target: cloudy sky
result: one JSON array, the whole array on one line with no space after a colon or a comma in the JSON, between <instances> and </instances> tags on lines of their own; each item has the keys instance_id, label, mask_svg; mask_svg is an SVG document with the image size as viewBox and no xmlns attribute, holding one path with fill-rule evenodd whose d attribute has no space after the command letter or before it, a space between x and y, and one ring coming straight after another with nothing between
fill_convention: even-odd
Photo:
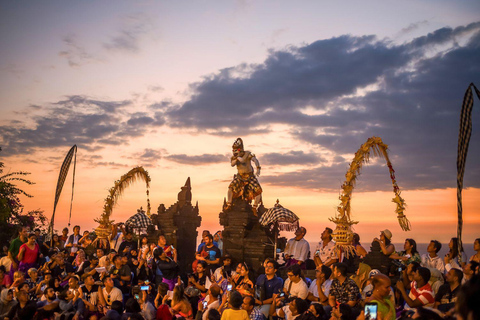
<instances>
[{"instance_id":1,"label":"cloudy sky","mask_svg":"<svg viewBox=\"0 0 480 320\"><path fill-rule=\"evenodd\" d=\"M410 236L423 243L435 237L446 243L456 232L456 156L460 107L466 89L472 81L480 87L480 2L476 1L344 1L340 3L321 1L240 1L211 2L105 1L0 1L0 135L1 157L8 170L29 171L36 185L26 188L35 198L24 200L27 210L41 208L50 217L58 172L66 153L73 144L78 146L73 223L95 228L94 218L101 214L103 201L114 181L137 164L145 167L152 177L151 200L153 208L174 203L181 186L191 176L194 202L198 200L205 229L218 230L218 216L230 180L235 171L229 164L232 142L240 135L247 149L255 153L261 164L265 206L272 207L276 199L299 215L309 228L308 239L314 242L334 214L346 170L356 150L371 136L380 136L388 146L399 186L408 205L406 213L413 225L411 233L402 232L396 222L388 171L382 159L374 159L364 167L352 200L353 217L361 223L355 228L367 242L386 226L392 230L398 243ZM480 101L475 98L472 139L467 161L464 193L465 241L472 241L480 235ZM127 190L113 214L116 221L124 220L146 203L145 186L139 183ZM71 188L71 175L60 201L56 223L60 227L66 224Z\"/></svg>"}]
</instances>

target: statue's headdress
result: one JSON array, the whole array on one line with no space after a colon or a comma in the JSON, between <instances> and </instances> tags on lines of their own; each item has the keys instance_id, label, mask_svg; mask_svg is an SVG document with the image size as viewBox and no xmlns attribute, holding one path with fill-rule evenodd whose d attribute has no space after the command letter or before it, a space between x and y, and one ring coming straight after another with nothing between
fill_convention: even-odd
<instances>
[{"instance_id":1,"label":"statue's headdress","mask_svg":"<svg viewBox=\"0 0 480 320\"><path fill-rule=\"evenodd\" d=\"M242 151L244 150L243 143L242 139L241 138L237 138L232 146L232 149L240 149Z\"/></svg>"}]
</instances>

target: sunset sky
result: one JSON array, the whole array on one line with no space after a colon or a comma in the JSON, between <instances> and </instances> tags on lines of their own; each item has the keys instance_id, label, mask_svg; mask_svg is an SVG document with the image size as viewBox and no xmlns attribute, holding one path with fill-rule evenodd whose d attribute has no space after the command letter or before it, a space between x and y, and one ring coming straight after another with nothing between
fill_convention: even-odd
<instances>
[{"instance_id":1,"label":"sunset sky","mask_svg":"<svg viewBox=\"0 0 480 320\"><path fill-rule=\"evenodd\" d=\"M412 223L412 232L401 232L394 211L392 186L384 160L374 158L363 169L352 197L353 219L361 222L354 228L367 243L386 227L394 233L394 242L402 242L408 237L423 243L435 238L445 243L456 234L456 162L459 118L464 92L472 81L480 88L480 1L298 1L0 1L0 157L8 171L28 171L35 185L23 188L35 197L22 199L26 210L42 209L49 218L53 209L54 193L60 167L68 149L76 143L78 149L72 222L88 229L97 227L93 220L101 214L104 199L115 180L135 166L144 166L152 178L150 198L154 212L160 203L171 206L188 177L192 180L193 201L199 203L203 229L219 230L218 215L235 169L228 164L233 141L242 136L246 149L255 153L262 166L261 182L265 207L272 207L277 199L300 217L309 241L316 241L335 213L344 176L356 150L371 136L380 136L387 145L402 195L408 204L405 213ZM480 102L475 96L472 135L466 168L464 198L464 241L469 246L480 234ZM117 221L125 220L146 204L145 185L139 182L127 189L111 217ZM70 171L57 211L56 230L67 224L72 179Z\"/></svg>"}]
</instances>

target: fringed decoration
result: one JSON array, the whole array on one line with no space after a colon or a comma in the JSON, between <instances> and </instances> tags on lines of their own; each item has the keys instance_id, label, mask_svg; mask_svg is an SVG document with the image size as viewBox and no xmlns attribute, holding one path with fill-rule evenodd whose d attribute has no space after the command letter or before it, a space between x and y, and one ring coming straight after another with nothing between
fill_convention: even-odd
<instances>
[{"instance_id":1,"label":"fringed decoration","mask_svg":"<svg viewBox=\"0 0 480 320\"><path fill-rule=\"evenodd\" d=\"M388 146L378 137L370 137L356 152L353 160L350 164L345 177L345 181L341 187L343 192L339 195L340 204L337 208L337 213L335 217L328 220L336 223L337 227L333 234L334 239L339 247L348 247L351 243L353 236L353 232L350 226L359 222L351 221L351 208L350 204L351 196L361 169L364 163L369 161L371 151L375 156L385 158L392 183L393 189L395 196L391 201L396 203L396 207L395 211L401 227L404 231L410 231L410 223L404 214L406 204L404 200L401 196L401 193L396 181L395 172L388 156ZM350 249L345 249L347 254Z\"/></svg>"},{"instance_id":2,"label":"fringed decoration","mask_svg":"<svg viewBox=\"0 0 480 320\"><path fill-rule=\"evenodd\" d=\"M149 214L150 210L149 192L148 190L151 179L147 171L143 167L139 166L132 169L127 173L120 178L119 180L115 181L114 186L110 188L108 197L105 199L104 210L100 218L93 220L100 224L99 228L108 228L113 221L110 221L110 217L112 213L113 209L121 195L122 195L126 188L139 179L144 181L146 183L147 191L147 211Z\"/></svg>"}]
</instances>

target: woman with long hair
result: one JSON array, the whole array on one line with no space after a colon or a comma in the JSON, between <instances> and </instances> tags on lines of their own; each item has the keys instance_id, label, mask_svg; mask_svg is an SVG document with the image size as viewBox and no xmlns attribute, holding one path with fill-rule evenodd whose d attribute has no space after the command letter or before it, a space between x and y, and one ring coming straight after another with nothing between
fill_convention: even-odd
<instances>
[{"instance_id":1,"label":"woman with long hair","mask_svg":"<svg viewBox=\"0 0 480 320\"><path fill-rule=\"evenodd\" d=\"M237 283L235 283L235 290L239 292L243 297L248 296L253 296L254 290L254 285L251 279L250 278L250 271L246 263L242 263L240 270L240 275L242 279Z\"/></svg>"},{"instance_id":2,"label":"woman with long hair","mask_svg":"<svg viewBox=\"0 0 480 320\"><path fill-rule=\"evenodd\" d=\"M467 260L467 256L463 250L463 246L462 245L461 250L459 253L458 246L458 238L455 237L450 239L449 246L449 251L445 256L444 260L446 267L444 272L448 272L451 268L455 268L462 269L465 264L466 264ZM446 266L449 265L449 267Z\"/></svg>"},{"instance_id":3,"label":"woman with long hair","mask_svg":"<svg viewBox=\"0 0 480 320\"><path fill-rule=\"evenodd\" d=\"M473 248L475 252L477 253L471 256L470 261L474 261L480 263L480 238L476 238L478 239L475 239Z\"/></svg>"},{"instance_id":4,"label":"woman with long hair","mask_svg":"<svg viewBox=\"0 0 480 320\"><path fill-rule=\"evenodd\" d=\"M173 291L173 294L171 306L171 311L172 315L179 317L180 316L186 319L193 319L193 312L192 307L189 301L185 295L183 285L176 285Z\"/></svg>"},{"instance_id":5,"label":"woman with long hair","mask_svg":"<svg viewBox=\"0 0 480 320\"><path fill-rule=\"evenodd\" d=\"M417 249L416 241L413 239L406 239L404 245L404 251L402 251L398 253L393 253L390 257L391 259L395 259L400 261L402 264L406 266L413 262L417 262L420 263L421 261L421 257L418 252Z\"/></svg>"}]
</instances>

